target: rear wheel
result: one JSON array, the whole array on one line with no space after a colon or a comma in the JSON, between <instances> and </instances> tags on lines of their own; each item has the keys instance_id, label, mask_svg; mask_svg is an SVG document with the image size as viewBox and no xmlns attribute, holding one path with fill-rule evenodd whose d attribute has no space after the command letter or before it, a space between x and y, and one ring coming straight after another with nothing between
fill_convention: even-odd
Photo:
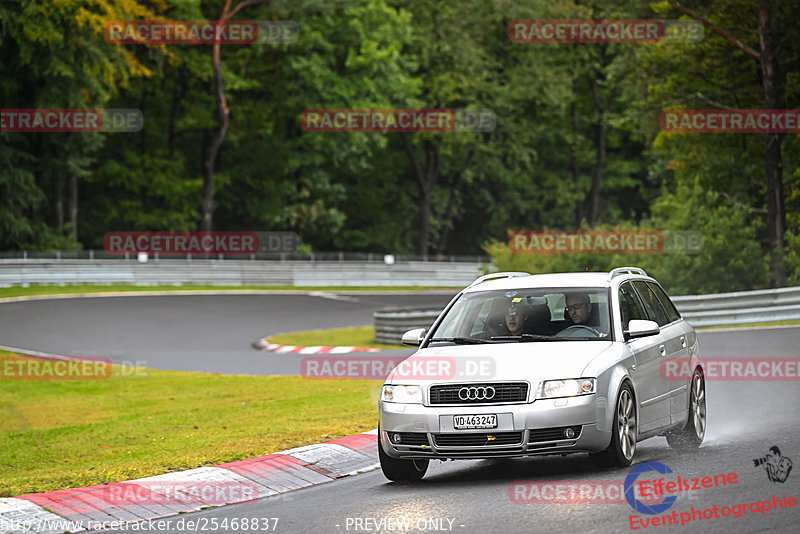
<instances>
[{"instance_id":1,"label":"rear wheel","mask_svg":"<svg viewBox=\"0 0 800 534\"><path fill-rule=\"evenodd\" d=\"M609 447L604 451L596 455L596 458L601 465L617 467L624 467L630 465L635 453L638 430L634 397L629 384L625 383L621 386L616 402L612 428L612 438Z\"/></svg>"},{"instance_id":2,"label":"rear wheel","mask_svg":"<svg viewBox=\"0 0 800 534\"><path fill-rule=\"evenodd\" d=\"M417 459L411 460L395 459L386 454L380 441L380 437L381 433L379 428L378 451L380 464L383 473L387 479L398 482L415 482L421 480L426 473L429 463L429 459Z\"/></svg>"},{"instance_id":3,"label":"rear wheel","mask_svg":"<svg viewBox=\"0 0 800 534\"><path fill-rule=\"evenodd\" d=\"M682 430L672 431L666 434L667 441L672 448L683 450L697 448L702 442L704 438L706 429L706 409L704 375L700 369L695 369L690 386L688 420L685 426Z\"/></svg>"}]
</instances>

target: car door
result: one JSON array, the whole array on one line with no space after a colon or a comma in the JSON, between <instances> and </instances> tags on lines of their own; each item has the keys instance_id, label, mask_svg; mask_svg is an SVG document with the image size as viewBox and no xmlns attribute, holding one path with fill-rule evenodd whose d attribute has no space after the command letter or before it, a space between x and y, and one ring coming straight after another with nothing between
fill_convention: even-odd
<instances>
[{"instance_id":1,"label":"car door","mask_svg":"<svg viewBox=\"0 0 800 534\"><path fill-rule=\"evenodd\" d=\"M688 408L689 382L691 378L680 372L690 369L690 350L696 343L696 336L694 330L684 321L664 290L656 283L648 282L648 285L655 295L666 313L670 322L665 329L669 335L667 339L667 357L664 361L664 372L661 377L666 380L667 389L670 394L670 403L671 423L677 423L686 420Z\"/></svg>"},{"instance_id":2,"label":"car door","mask_svg":"<svg viewBox=\"0 0 800 534\"><path fill-rule=\"evenodd\" d=\"M634 356L635 366L631 373L640 407L639 418L639 432L644 433L668 424L670 419L670 408L665 383L660 376L661 347L664 343L661 334L628 340L626 344ZM645 320L650 320L635 290L630 282L624 282L619 289L619 301L623 332L627 332L629 321L634 319Z\"/></svg>"}]
</instances>

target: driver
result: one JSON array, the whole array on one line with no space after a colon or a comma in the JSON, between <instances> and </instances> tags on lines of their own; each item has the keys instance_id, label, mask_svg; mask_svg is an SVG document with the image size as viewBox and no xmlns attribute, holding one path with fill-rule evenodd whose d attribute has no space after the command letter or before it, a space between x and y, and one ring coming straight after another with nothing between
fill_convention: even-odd
<instances>
[{"instance_id":1,"label":"driver","mask_svg":"<svg viewBox=\"0 0 800 534\"><path fill-rule=\"evenodd\" d=\"M574 324L587 324L592 310L592 305L588 295L584 293L578 293L576 294L568 294L566 297L566 311L570 318Z\"/></svg>"},{"instance_id":2,"label":"driver","mask_svg":"<svg viewBox=\"0 0 800 534\"><path fill-rule=\"evenodd\" d=\"M592 316L593 306L587 293L571 293L566 295L566 306L565 310L573 324L570 326L579 325L583 325L591 328L597 331L600 337L607 337L607 333L600 331L600 325L595 323L599 320Z\"/></svg>"}]
</instances>

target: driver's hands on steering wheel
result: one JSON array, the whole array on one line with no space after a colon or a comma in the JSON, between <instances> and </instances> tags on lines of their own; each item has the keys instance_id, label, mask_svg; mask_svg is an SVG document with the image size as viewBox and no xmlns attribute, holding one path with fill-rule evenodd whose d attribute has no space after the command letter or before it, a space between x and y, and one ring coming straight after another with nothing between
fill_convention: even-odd
<instances>
[{"instance_id":1,"label":"driver's hands on steering wheel","mask_svg":"<svg viewBox=\"0 0 800 534\"><path fill-rule=\"evenodd\" d=\"M588 325L582 324L574 324L565 328L557 333L555 337L585 337L577 335L575 336L569 335L574 332L579 332L583 330L587 331L592 334L593 337L607 337L608 334L600 332L594 328Z\"/></svg>"}]
</instances>

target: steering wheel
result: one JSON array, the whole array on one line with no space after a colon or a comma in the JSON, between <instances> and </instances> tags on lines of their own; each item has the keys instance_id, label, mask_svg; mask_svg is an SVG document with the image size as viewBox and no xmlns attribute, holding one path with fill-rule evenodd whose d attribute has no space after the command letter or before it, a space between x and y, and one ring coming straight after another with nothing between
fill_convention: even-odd
<instances>
[{"instance_id":1,"label":"steering wheel","mask_svg":"<svg viewBox=\"0 0 800 534\"><path fill-rule=\"evenodd\" d=\"M587 333L592 335L589 337L601 337L601 334L595 329L587 325L579 324L572 325L562 330L555 334L556 337L572 338L573 337L587 337Z\"/></svg>"}]
</instances>

